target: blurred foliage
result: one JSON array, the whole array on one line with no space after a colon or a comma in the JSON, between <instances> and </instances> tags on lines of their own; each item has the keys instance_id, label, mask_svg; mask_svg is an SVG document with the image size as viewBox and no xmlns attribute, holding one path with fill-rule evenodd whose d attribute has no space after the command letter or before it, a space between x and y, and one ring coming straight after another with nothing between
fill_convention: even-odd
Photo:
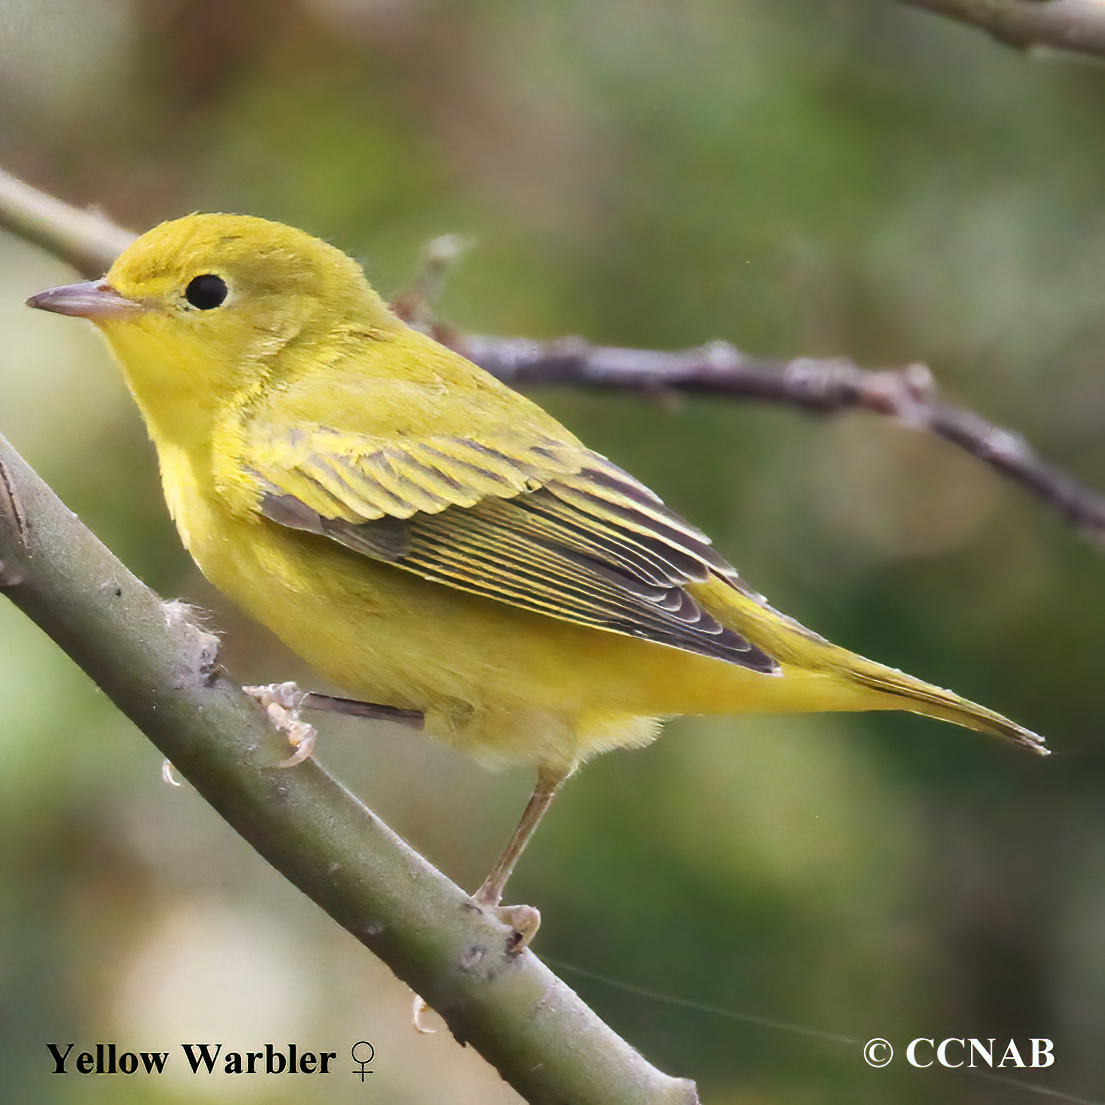
<instances>
[{"instance_id":1,"label":"blurred foliage","mask_svg":"<svg viewBox=\"0 0 1105 1105\"><path fill-rule=\"evenodd\" d=\"M1047 456L1105 487L1105 71L1078 62L1030 61L976 33L883 1L0 0L0 165L71 201L100 206L138 230L196 208L247 211L306 227L363 258L372 279L393 292L409 277L427 237L458 230L478 240L440 304L463 329L672 348L718 337L761 355L845 354L869 365L930 362L947 394L1022 432ZM915 1035L1055 1039L1056 1065L1046 1072L1003 1071L1085 1097L1105 1097L1105 808L1098 633L1105 622L1105 562L1045 509L938 442L860 415L828 422L777 409L693 400L674 409L634 398L547 389L533 394L594 446L644 479L712 535L778 606L855 649L955 688L1047 734L1058 754L1042 762L951 728L901 715L678 721L647 751L609 755L569 786L527 855L512 890L544 915L536 950L582 969L706 1006L718 1006L862 1040L883 1035L900 1049L884 1071L865 1067L858 1047L642 997L580 975L565 975L607 1019L664 1069L699 1079L708 1101L743 1105L1011 1101L1025 1095L967 1073L909 1069L900 1048ZM419 1037L407 1023L409 994L353 942L269 870L189 791L163 787L155 753L18 613L0 605L0 1099L68 1102L367 1100L346 1076L283 1085L280 1079L51 1077L47 1041L174 1050L184 1040L223 1040L229 1049L295 1040L341 1059L358 1038L376 1045L374 1100L465 1103L517 1100L447 1035ZM121 383L93 332L22 308L23 297L69 276L56 262L0 237L0 426L66 500L150 584L213 610L233 670L247 681L310 676L224 604L185 558L160 501L155 462ZM510 829L531 780L522 772L497 776L404 732L341 721L326 725L321 757L388 820L464 886L474 886Z\"/></svg>"}]
</instances>

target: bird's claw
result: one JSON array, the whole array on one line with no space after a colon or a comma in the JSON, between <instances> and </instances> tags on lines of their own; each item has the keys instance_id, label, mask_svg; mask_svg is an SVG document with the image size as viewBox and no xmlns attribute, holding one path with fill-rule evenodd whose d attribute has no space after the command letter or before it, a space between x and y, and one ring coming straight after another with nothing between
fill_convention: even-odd
<instances>
[{"instance_id":1,"label":"bird's claw","mask_svg":"<svg viewBox=\"0 0 1105 1105\"><path fill-rule=\"evenodd\" d=\"M292 754L276 764L277 768L289 768L311 757L318 734L313 727L299 718L299 708L305 697L305 692L300 691L294 681L260 686L247 686L242 689L257 701L265 710L275 728L286 736L293 749Z\"/></svg>"},{"instance_id":2,"label":"bird's claw","mask_svg":"<svg viewBox=\"0 0 1105 1105\"><path fill-rule=\"evenodd\" d=\"M534 907L526 905L517 905L505 906L483 901L476 895L472 900L473 907L489 913L512 931L507 944L507 953L518 954L528 946L538 931L541 921L540 911Z\"/></svg>"}]
</instances>

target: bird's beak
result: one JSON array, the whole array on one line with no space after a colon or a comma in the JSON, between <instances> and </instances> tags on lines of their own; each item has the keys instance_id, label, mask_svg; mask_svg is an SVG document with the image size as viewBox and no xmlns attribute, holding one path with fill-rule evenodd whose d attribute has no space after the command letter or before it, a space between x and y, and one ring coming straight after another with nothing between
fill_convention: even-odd
<instances>
[{"instance_id":1,"label":"bird's beak","mask_svg":"<svg viewBox=\"0 0 1105 1105\"><path fill-rule=\"evenodd\" d=\"M85 318L96 323L127 317L143 309L142 304L121 296L105 279L50 288L30 297L26 302L27 306L60 314Z\"/></svg>"}]
</instances>

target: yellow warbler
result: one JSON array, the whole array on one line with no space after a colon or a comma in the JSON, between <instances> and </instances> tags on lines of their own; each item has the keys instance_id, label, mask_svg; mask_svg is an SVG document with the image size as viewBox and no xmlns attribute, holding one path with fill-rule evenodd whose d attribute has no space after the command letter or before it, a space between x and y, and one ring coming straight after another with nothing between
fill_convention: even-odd
<instances>
[{"instance_id":1,"label":"yellow warbler","mask_svg":"<svg viewBox=\"0 0 1105 1105\"><path fill-rule=\"evenodd\" d=\"M130 245L102 280L52 289L30 298L30 306L89 319L105 333L158 450L164 493L184 543L207 578L328 678L358 694L425 713L427 732L484 760L536 764L540 781L522 822L475 899L495 908L514 862L561 781L592 754L653 740L661 718L684 714L902 709L940 718L1045 752L1041 738L984 707L833 645L770 607L711 546L708 538L615 464L588 449L541 408L393 315L349 257L299 230L253 217L200 214L161 224Z\"/></svg>"}]
</instances>

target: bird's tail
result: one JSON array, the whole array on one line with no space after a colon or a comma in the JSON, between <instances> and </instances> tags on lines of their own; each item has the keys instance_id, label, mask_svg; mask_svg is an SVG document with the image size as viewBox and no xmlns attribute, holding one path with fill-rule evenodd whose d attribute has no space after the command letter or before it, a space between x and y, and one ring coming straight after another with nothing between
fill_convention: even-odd
<instances>
[{"instance_id":1,"label":"bird's tail","mask_svg":"<svg viewBox=\"0 0 1105 1105\"><path fill-rule=\"evenodd\" d=\"M941 719L973 730L1011 740L1042 756L1050 754L1042 737L998 713L941 688L832 644L769 606L762 597L719 577L712 583L689 587L693 596L722 624L730 626L779 663L783 678L759 677L750 685L747 670L732 684L732 696L723 703L730 712L787 712L835 710L902 710Z\"/></svg>"},{"instance_id":2,"label":"bird's tail","mask_svg":"<svg viewBox=\"0 0 1105 1105\"><path fill-rule=\"evenodd\" d=\"M867 660L848 670L849 677L867 689L889 698L887 708L899 709L945 720L973 730L1009 739L1040 755L1050 755L1042 737L994 711L965 699L952 692L924 682L899 671Z\"/></svg>"}]
</instances>

